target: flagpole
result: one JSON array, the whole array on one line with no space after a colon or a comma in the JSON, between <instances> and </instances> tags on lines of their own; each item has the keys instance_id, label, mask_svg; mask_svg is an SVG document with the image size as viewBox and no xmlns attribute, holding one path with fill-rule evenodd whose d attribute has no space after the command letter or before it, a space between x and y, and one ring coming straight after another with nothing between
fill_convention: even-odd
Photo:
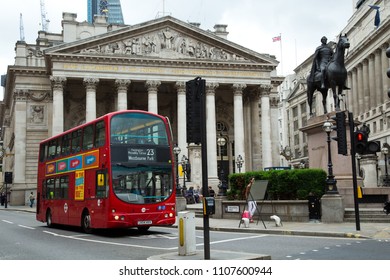
<instances>
[{"instance_id":1,"label":"flagpole","mask_svg":"<svg viewBox=\"0 0 390 280\"><path fill-rule=\"evenodd\" d=\"M295 66L293 67L297 67L297 47L296 38L295 40Z\"/></svg>"},{"instance_id":2,"label":"flagpole","mask_svg":"<svg viewBox=\"0 0 390 280\"><path fill-rule=\"evenodd\" d=\"M281 74L283 77L283 60L282 45L282 41L281 32L279 36L280 38L280 47L281 59L280 58L281 62L280 60L281 68Z\"/></svg>"}]
</instances>

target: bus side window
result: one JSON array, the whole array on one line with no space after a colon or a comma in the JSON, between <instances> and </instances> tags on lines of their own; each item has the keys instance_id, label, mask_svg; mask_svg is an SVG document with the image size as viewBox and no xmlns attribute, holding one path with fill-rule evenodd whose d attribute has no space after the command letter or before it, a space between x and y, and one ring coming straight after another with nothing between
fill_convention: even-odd
<instances>
[{"instance_id":1,"label":"bus side window","mask_svg":"<svg viewBox=\"0 0 390 280\"><path fill-rule=\"evenodd\" d=\"M105 125L103 121L96 123L96 127L95 132L96 136L95 137L95 147L100 147L105 145Z\"/></svg>"},{"instance_id":2,"label":"bus side window","mask_svg":"<svg viewBox=\"0 0 390 280\"><path fill-rule=\"evenodd\" d=\"M49 199L54 199L54 184L55 182L54 178L49 178L51 179L47 179L45 183L46 187L46 198Z\"/></svg>"},{"instance_id":3,"label":"bus side window","mask_svg":"<svg viewBox=\"0 0 390 280\"><path fill-rule=\"evenodd\" d=\"M71 135L67 134L65 136L64 134L62 141L62 145L61 154L64 155L68 155L70 152L70 144L71 144L70 142L71 138L70 140L70 136Z\"/></svg>"},{"instance_id":4,"label":"bus side window","mask_svg":"<svg viewBox=\"0 0 390 280\"><path fill-rule=\"evenodd\" d=\"M108 192L107 185L108 187L107 180L107 171L105 170L101 170L96 172L96 197L99 198L106 198L108 193Z\"/></svg>"},{"instance_id":5,"label":"bus side window","mask_svg":"<svg viewBox=\"0 0 390 280\"><path fill-rule=\"evenodd\" d=\"M65 199L69 198L68 197L69 185L69 176L64 176L60 177L60 198Z\"/></svg>"},{"instance_id":6,"label":"bus side window","mask_svg":"<svg viewBox=\"0 0 390 280\"><path fill-rule=\"evenodd\" d=\"M49 141L48 154L49 152L49 157L50 159L54 159L56 154L57 144L57 139L56 139Z\"/></svg>"},{"instance_id":7,"label":"bus side window","mask_svg":"<svg viewBox=\"0 0 390 280\"><path fill-rule=\"evenodd\" d=\"M62 138L58 138L57 140L56 153L56 157L62 156L61 155L61 150Z\"/></svg>"},{"instance_id":8,"label":"bus side window","mask_svg":"<svg viewBox=\"0 0 390 280\"><path fill-rule=\"evenodd\" d=\"M72 135L72 153L76 153L81 151L81 138L82 130L80 129L78 130L73 132Z\"/></svg>"},{"instance_id":9,"label":"bus side window","mask_svg":"<svg viewBox=\"0 0 390 280\"><path fill-rule=\"evenodd\" d=\"M94 132L94 125L90 125L84 128L83 139L83 150L88 150L92 148L93 148Z\"/></svg>"}]
</instances>

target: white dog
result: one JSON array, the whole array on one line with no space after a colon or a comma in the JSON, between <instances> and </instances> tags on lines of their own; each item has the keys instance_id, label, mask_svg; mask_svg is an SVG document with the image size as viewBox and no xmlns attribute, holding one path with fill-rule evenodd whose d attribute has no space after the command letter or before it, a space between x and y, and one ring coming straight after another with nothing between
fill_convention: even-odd
<instances>
[{"instance_id":1,"label":"white dog","mask_svg":"<svg viewBox=\"0 0 390 280\"><path fill-rule=\"evenodd\" d=\"M282 225L282 223L280 217L276 215L272 215L271 217L270 215L270 219L275 221L276 228L277 227L281 227Z\"/></svg>"}]
</instances>

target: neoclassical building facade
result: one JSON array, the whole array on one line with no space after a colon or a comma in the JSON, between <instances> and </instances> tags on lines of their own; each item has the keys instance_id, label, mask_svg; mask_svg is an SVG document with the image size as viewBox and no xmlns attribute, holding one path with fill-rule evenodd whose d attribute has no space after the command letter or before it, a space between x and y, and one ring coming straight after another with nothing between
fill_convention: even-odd
<instances>
[{"instance_id":1,"label":"neoclassical building facade","mask_svg":"<svg viewBox=\"0 0 390 280\"><path fill-rule=\"evenodd\" d=\"M279 164L277 113L278 99L276 90L282 79L274 76L278 63L273 56L255 52L227 40L226 25L216 25L214 32L202 30L198 24L187 23L169 16L130 26L110 26L104 17L96 16L94 24L76 22L76 14L63 13L62 34L39 32L36 44L16 43L15 65L8 67L4 98L0 108L3 146L6 155L3 159L3 171L13 171L13 183L10 187L10 204L24 204L28 194L36 188L38 144L42 140L112 111L128 109L141 109L167 116L171 121L174 141L181 149L180 159L184 155L189 158L191 165L191 184L201 185L201 148L197 145L186 142L186 99L185 82L201 76L206 81L207 144L209 184L216 188L221 169L225 175L236 172L235 160L239 154L245 160L240 172L257 170ZM225 147L217 147L218 136L226 139Z\"/></svg>"}]
</instances>

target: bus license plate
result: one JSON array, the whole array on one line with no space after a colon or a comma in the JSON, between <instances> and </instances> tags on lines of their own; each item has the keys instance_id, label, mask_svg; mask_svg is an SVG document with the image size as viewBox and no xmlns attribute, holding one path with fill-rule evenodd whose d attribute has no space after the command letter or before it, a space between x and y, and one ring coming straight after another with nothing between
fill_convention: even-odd
<instances>
[{"instance_id":1,"label":"bus license plate","mask_svg":"<svg viewBox=\"0 0 390 280\"><path fill-rule=\"evenodd\" d=\"M152 221L148 220L146 221L138 221L138 225L151 225L152 223Z\"/></svg>"}]
</instances>

